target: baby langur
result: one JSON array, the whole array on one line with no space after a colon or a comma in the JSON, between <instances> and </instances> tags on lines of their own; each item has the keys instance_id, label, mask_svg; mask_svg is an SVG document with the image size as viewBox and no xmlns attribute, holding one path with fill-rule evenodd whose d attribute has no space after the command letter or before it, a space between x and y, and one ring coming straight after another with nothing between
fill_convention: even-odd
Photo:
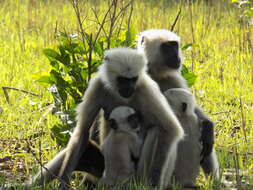
<instances>
[{"instance_id":1,"label":"baby langur","mask_svg":"<svg viewBox=\"0 0 253 190\"><path fill-rule=\"evenodd\" d=\"M177 158L175 168L173 175L175 178L176 182L185 188L191 188L195 187L196 178L199 172L200 160L200 155L202 147L199 140L201 136L200 122L194 110L196 106L195 102L194 97L190 92L184 89L180 88L173 88L164 92L164 94L172 108L174 112L178 118L185 132L185 137L179 144L177 154Z\"/></svg>"},{"instance_id":2,"label":"baby langur","mask_svg":"<svg viewBox=\"0 0 253 190\"><path fill-rule=\"evenodd\" d=\"M111 187L117 184L121 184L131 177L135 174L138 160L140 155L143 139L140 134L140 115L135 112L132 108L124 106L121 106L114 108L109 117L109 126L111 129L102 146L102 152L104 156L105 160L105 168L103 176L101 183L109 187Z\"/></svg>"},{"instance_id":3,"label":"baby langur","mask_svg":"<svg viewBox=\"0 0 253 190\"><path fill-rule=\"evenodd\" d=\"M183 88L188 90L188 86L186 81L181 74L181 69L182 55L180 49L180 37L174 33L167 30L149 30L141 33L141 34L138 40L138 50L144 53L148 61L148 72L153 80L157 82L162 92L163 92L171 88ZM196 106L195 110L194 110L198 118L201 122L202 127L201 138L201 142L203 145L201 152L201 165L206 175L211 175L218 179L219 177L219 166L215 151L213 147L214 141L214 124L202 110L199 106ZM187 152L192 150L186 150Z\"/></svg>"}]
</instances>

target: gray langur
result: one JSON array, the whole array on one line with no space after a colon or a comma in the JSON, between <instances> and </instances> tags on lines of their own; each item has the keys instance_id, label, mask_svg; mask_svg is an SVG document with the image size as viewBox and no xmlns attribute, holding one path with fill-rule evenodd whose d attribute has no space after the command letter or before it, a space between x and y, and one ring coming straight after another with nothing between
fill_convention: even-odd
<instances>
[{"instance_id":1,"label":"gray langur","mask_svg":"<svg viewBox=\"0 0 253 190\"><path fill-rule=\"evenodd\" d=\"M105 160L105 168L104 172L103 177L100 182L107 187L111 187L115 185L119 185L125 182L129 179L135 175L137 166L138 159L139 159L143 142L142 136L140 132L141 128L140 124L141 122L140 114L136 113L134 109L126 106L119 106L112 110L108 120L110 129L111 129L108 135L105 139L101 147L101 150L104 156Z\"/></svg>"},{"instance_id":2,"label":"gray langur","mask_svg":"<svg viewBox=\"0 0 253 190\"><path fill-rule=\"evenodd\" d=\"M138 40L138 50L144 53L147 59L148 63L148 72L153 80L157 82L162 92L166 91L167 89L174 88L183 88L189 90L188 86L186 81L181 74L181 69L182 55L180 49L180 37L174 33L167 30L148 30L143 32L142 32ZM201 126L202 124L201 140L203 147L201 153L201 165L206 175L213 175L217 180L219 177L219 166L215 150L213 147L214 141L214 125L212 121L203 112L200 107L197 106L195 109L195 113L197 114L199 120L202 121Z\"/></svg>"},{"instance_id":3,"label":"gray langur","mask_svg":"<svg viewBox=\"0 0 253 190\"><path fill-rule=\"evenodd\" d=\"M178 142L183 138L184 132L178 120L172 111L166 99L155 82L147 75L145 67L146 63L143 54L134 49L126 48L115 48L105 52L105 56L104 61L95 77L92 78L90 82L83 98L83 102L77 107L77 124L67 146L62 165L59 174L61 180L69 183L69 178L72 172L76 167L80 158L87 147L87 143L89 138L89 130L97 115L102 108L106 119L108 119L109 114L116 106L130 106L148 119L141 122L144 129L155 124L155 131L158 131L156 136L157 146L148 147L156 152L153 160L150 166L150 171L147 178L150 185L163 188L166 187L163 180L165 172L170 176L173 172ZM62 182L60 188L64 189L68 188L66 184ZM148 140L146 136L145 141Z\"/></svg>"},{"instance_id":4,"label":"gray langur","mask_svg":"<svg viewBox=\"0 0 253 190\"><path fill-rule=\"evenodd\" d=\"M200 122L194 110L196 106L195 102L194 97L189 91L182 88L173 88L164 92L164 94L174 112L178 118L185 132L185 138L179 143L178 147L177 158L175 168L173 175L175 177L176 183L180 184L183 188L191 188L195 187L196 179L198 175L199 171L200 163L200 155L202 147L200 141L201 133Z\"/></svg>"}]
</instances>

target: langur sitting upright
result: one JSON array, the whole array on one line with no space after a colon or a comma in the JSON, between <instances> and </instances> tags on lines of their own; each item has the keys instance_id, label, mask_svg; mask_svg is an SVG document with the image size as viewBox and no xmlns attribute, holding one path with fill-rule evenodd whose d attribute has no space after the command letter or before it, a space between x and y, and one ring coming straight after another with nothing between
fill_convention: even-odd
<instances>
[{"instance_id":1,"label":"langur sitting upright","mask_svg":"<svg viewBox=\"0 0 253 190\"><path fill-rule=\"evenodd\" d=\"M156 146L149 146L148 148L153 150L154 154L153 160L150 164L150 172L148 173L147 180L151 186L164 188L168 185L169 181L164 182L164 177L165 173L170 177L174 169L178 142L183 138L184 132L178 120L172 111L166 99L155 82L147 75L145 67L146 63L143 54L134 49L126 48L116 48L111 50L106 51L104 61L95 77L92 78L85 93L82 103L78 106L77 113L77 125L71 137L63 155L63 160L59 175L62 181L60 188L67 189L70 175L77 166L79 161L87 147L87 143L89 138L89 130L97 115L102 108L104 112L104 118L108 119L109 115L114 108L120 106L130 106L144 116L148 118L142 121L142 128L149 133L148 128L155 125L154 130L156 135L146 135L156 139ZM152 141L146 137L145 137L145 141Z\"/></svg>"},{"instance_id":2,"label":"langur sitting upright","mask_svg":"<svg viewBox=\"0 0 253 190\"><path fill-rule=\"evenodd\" d=\"M200 160L200 155L202 147L199 140L201 136L201 132L200 123L194 110L196 106L195 102L194 97L190 92L184 89L180 88L173 88L164 92L165 96L179 120L185 132L185 137L179 144L177 154L177 158L175 168L173 175L175 178L176 182L185 188L192 188L195 186L196 178L199 172Z\"/></svg>"},{"instance_id":3,"label":"langur sitting upright","mask_svg":"<svg viewBox=\"0 0 253 190\"><path fill-rule=\"evenodd\" d=\"M124 106L119 106L112 111L109 117L109 126L111 129L108 136L105 139L102 145L101 149L105 159L105 169L103 177L101 181L105 186L111 187L118 184L121 184L126 181L135 174L137 165L136 161L138 161L140 155L143 139L140 133L140 117L132 108Z\"/></svg>"},{"instance_id":4,"label":"langur sitting upright","mask_svg":"<svg viewBox=\"0 0 253 190\"><path fill-rule=\"evenodd\" d=\"M181 74L181 62L182 56L180 50L180 37L174 33L166 30L147 30L149 31L142 32L138 40L138 50L144 53L147 59L148 65L148 72L152 78L157 82L162 92L163 92L171 88L183 88L189 91L188 86L186 81ZM201 165L206 175L211 175L218 180L219 177L219 166L215 151L213 147L214 141L214 125L212 121L203 112L200 107L196 106L195 111L199 120L201 121L201 142L203 146L200 157L201 157ZM187 151L192 151L190 150L184 150Z\"/></svg>"}]
</instances>

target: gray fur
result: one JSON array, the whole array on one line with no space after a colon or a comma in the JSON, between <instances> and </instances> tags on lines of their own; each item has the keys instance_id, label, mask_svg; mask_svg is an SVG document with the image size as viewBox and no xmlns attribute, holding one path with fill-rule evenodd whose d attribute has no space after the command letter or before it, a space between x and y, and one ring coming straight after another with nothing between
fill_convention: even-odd
<instances>
[{"instance_id":1,"label":"gray fur","mask_svg":"<svg viewBox=\"0 0 253 190\"><path fill-rule=\"evenodd\" d=\"M149 30L141 33L138 42L138 50L144 53L148 63L148 72L154 81L155 80L157 82L162 92L164 92L171 88L182 88L188 90L188 86L186 81L181 74L181 67L176 69L168 67L164 61L162 52L160 51L160 47L161 43L171 41L176 41L180 45L180 38L174 33L167 30ZM204 161L201 165L206 175L212 174L217 180L219 177L219 166L217 158L215 153L215 149L213 148L212 152ZM197 104L194 111L197 115L199 121L206 120L210 120L207 115L205 115L201 108ZM182 55L179 47L178 55L182 62ZM185 154L191 154L187 148ZM186 135L190 136L189 135L186 130ZM197 157L201 155L196 155Z\"/></svg>"},{"instance_id":2,"label":"gray fur","mask_svg":"<svg viewBox=\"0 0 253 190\"><path fill-rule=\"evenodd\" d=\"M85 150L86 145L89 137L89 130L100 109L104 110L105 114L110 113L115 107L124 105L132 107L143 115L150 119L143 122L143 128L148 128L148 126L156 124L157 126L157 130L161 129L164 132L159 132L157 137L158 141L158 144L162 144L162 149L156 149L154 159L151 165L151 169L148 175L148 180L152 185L161 187L161 180L164 174L162 172L164 164L168 162L167 159L176 156L176 152L173 147L177 147L178 142L183 138L184 132L178 120L171 109L165 98L160 91L158 85L145 73L145 60L142 54L133 49L125 48L116 48L106 52L106 58L98 73L92 78L86 91L82 103L78 106L77 113L77 125L71 138L68 144L67 149L59 175L66 183L70 175L78 163L78 161ZM118 76L131 77L138 76L134 94L128 98L123 98L118 92L116 85L116 77ZM63 182L60 187L63 189L68 188ZM172 172L174 168L174 163L171 163L171 168L168 169ZM166 142L159 142L161 138L165 139L166 136ZM146 106L148 102L150 106Z\"/></svg>"},{"instance_id":3,"label":"gray fur","mask_svg":"<svg viewBox=\"0 0 253 190\"><path fill-rule=\"evenodd\" d=\"M200 155L201 151L201 145L199 140L201 135L200 130L200 123L195 112L194 111L195 107L195 103L193 95L189 91L179 88L174 88L168 90L164 92L164 94L176 115L177 115L186 135L184 139L179 143L178 150L178 154L176 162L175 170L174 171L174 175L176 182L183 186L187 186L190 187L195 185L197 174L198 176L199 170L200 156L195 155ZM186 110L183 110L182 107L183 103L187 105Z\"/></svg>"},{"instance_id":4,"label":"gray fur","mask_svg":"<svg viewBox=\"0 0 253 190\"><path fill-rule=\"evenodd\" d=\"M110 115L110 119L114 119L117 124L117 129L111 129L108 136L105 139L101 147L103 153L105 158L105 169L101 183L107 186L111 187L117 184L121 184L131 178L135 174L136 170L135 163L132 159L133 157L137 159L140 157L141 149L143 142L143 140L140 134L140 122L137 128L132 128L128 120L128 116L136 113L131 107L121 106L114 109Z\"/></svg>"}]
</instances>

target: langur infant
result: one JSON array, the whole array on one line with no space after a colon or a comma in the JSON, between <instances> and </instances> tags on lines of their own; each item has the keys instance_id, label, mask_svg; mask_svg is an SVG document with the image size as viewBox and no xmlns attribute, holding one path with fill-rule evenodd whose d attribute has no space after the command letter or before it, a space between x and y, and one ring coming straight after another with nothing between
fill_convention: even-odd
<instances>
[{"instance_id":1,"label":"langur infant","mask_svg":"<svg viewBox=\"0 0 253 190\"><path fill-rule=\"evenodd\" d=\"M201 133L200 122L195 112L194 111L196 106L195 102L194 97L189 91L181 88L173 88L164 92L164 94L172 108L174 112L178 118L185 132L185 137L179 144L177 154L177 158L175 168L173 175L177 183L186 188L191 188L196 187L195 184L196 178L199 172L200 160L200 156L202 147L200 141Z\"/></svg>"},{"instance_id":2,"label":"langur infant","mask_svg":"<svg viewBox=\"0 0 253 190\"><path fill-rule=\"evenodd\" d=\"M136 161L138 161L140 155L141 149L143 143L143 139L140 134L140 116L132 108L125 106L121 106L114 108L109 117L109 124L110 130L109 134L106 138L102 145L101 149L105 159L105 168L103 176L101 183L108 187L111 187L117 184L121 184L127 181L131 177L135 175L137 165Z\"/></svg>"}]
</instances>

